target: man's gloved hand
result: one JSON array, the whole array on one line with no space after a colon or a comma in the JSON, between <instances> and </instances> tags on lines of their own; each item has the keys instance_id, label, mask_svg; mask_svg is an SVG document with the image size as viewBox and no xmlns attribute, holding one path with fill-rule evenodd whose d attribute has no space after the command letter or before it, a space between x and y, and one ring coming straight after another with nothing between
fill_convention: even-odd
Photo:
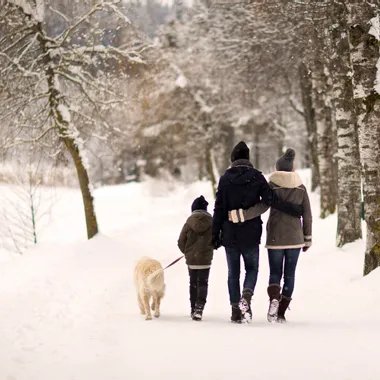
<instances>
[{"instance_id":1,"label":"man's gloved hand","mask_svg":"<svg viewBox=\"0 0 380 380\"><path fill-rule=\"evenodd\" d=\"M212 238L212 242L211 240L213 248L216 250L222 246L222 242L221 239L220 234L216 235L213 235Z\"/></svg>"},{"instance_id":2,"label":"man's gloved hand","mask_svg":"<svg viewBox=\"0 0 380 380\"><path fill-rule=\"evenodd\" d=\"M302 246L302 251L305 252L311 247L309 246L304 246L303 248Z\"/></svg>"}]
</instances>

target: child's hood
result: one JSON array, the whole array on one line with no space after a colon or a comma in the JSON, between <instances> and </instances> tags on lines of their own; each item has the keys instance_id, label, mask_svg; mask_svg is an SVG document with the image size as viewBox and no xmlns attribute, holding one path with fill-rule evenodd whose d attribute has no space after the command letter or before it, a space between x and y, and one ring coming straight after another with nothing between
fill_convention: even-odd
<instances>
[{"instance_id":1,"label":"child's hood","mask_svg":"<svg viewBox=\"0 0 380 380\"><path fill-rule=\"evenodd\" d=\"M195 210L187 220L187 223L190 228L194 231L198 233L202 233L211 228L212 224L212 217L207 211Z\"/></svg>"}]
</instances>

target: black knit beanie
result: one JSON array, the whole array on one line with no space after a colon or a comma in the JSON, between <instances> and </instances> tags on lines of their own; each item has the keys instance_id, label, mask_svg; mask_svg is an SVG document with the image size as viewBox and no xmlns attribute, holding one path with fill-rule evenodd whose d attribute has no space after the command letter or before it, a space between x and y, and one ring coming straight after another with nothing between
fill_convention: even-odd
<instances>
[{"instance_id":1,"label":"black knit beanie","mask_svg":"<svg viewBox=\"0 0 380 380\"><path fill-rule=\"evenodd\" d=\"M279 171L285 171L290 172L293 170L294 166L295 151L290 148L286 150L286 152L277 160L276 165L276 170Z\"/></svg>"},{"instance_id":2,"label":"black knit beanie","mask_svg":"<svg viewBox=\"0 0 380 380\"><path fill-rule=\"evenodd\" d=\"M248 147L244 141L240 141L233 149L231 155L231 162L242 159L249 160L250 156L250 151Z\"/></svg>"},{"instance_id":3,"label":"black knit beanie","mask_svg":"<svg viewBox=\"0 0 380 380\"><path fill-rule=\"evenodd\" d=\"M201 196L195 199L192 204L191 208L192 212L196 210L202 210L207 211L208 202L206 200L202 194Z\"/></svg>"}]
</instances>

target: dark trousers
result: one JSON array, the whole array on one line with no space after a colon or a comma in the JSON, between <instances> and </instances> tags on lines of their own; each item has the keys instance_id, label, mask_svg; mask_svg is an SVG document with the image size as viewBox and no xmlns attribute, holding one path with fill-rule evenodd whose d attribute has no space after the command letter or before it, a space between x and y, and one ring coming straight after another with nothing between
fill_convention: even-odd
<instances>
[{"instance_id":1,"label":"dark trousers","mask_svg":"<svg viewBox=\"0 0 380 380\"><path fill-rule=\"evenodd\" d=\"M243 258L246 273L244 283L243 285L244 289L250 289L254 293L258 275L259 261L259 245L253 248L241 250L237 248L226 248L226 252L228 268L228 286L231 306L232 305L239 303L241 297L240 286L240 267L241 255Z\"/></svg>"},{"instance_id":2,"label":"dark trousers","mask_svg":"<svg viewBox=\"0 0 380 380\"><path fill-rule=\"evenodd\" d=\"M206 269L189 269L189 275L190 285L189 289L190 293L190 301L192 309L196 308L203 309L205 305L207 300L208 288L208 281L210 272L210 268Z\"/></svg>"},{"instance_id":3,"label":"dark trousers","mask_svg":"<svg viewBox=\"0 0 380 380\"><path fill-rule=\"evenodd\" d=\"M295 281L295 274L298 260L300 252L300 248L293 248L291 249L268 249L268 256L269 260L270 272L269 284L276 284L281 285L281 280L283 276L284 284L282 294L287 297L291 298L294 289Z\"/></svg>"}]
</instances>

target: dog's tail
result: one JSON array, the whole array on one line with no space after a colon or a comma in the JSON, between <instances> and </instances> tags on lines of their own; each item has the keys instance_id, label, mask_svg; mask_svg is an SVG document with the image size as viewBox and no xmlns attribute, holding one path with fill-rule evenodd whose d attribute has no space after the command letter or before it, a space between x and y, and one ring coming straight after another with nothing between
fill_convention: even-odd
<instances>
[{"instance_id":1,"label":"dog's tail","mask_svg":"<svg viewBox=\"0 0 380 380\"><path fill-rule=\"evenodd\" d=\"M147 283L150 289L160 292L165 288L164 277L164 270L161 268L151 273L147 278Z\"/></svg>"}]
</instances>

